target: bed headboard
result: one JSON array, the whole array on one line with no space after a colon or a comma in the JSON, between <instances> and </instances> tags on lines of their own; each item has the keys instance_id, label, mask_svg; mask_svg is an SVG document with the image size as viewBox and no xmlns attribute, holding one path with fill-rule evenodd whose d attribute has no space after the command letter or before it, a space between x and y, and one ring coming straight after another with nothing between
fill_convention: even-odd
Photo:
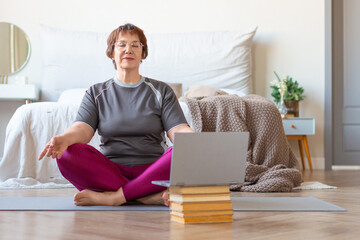
<instances>
[{"instance_id":1,"label":"bed headboard","mask_svg":"<svg viewBox=\"0 0 360 240\"><path fill-rule=\"evenodd\" d=\"M253 37L256 31L255 27L245 31L204 32L192 33L157 34L145 33L148 39L149 55L141 64L140 73L145 76L170 83L182 83L184 92L191 85L205 85L220 88L226 88L241 91L247 94L252 92L252 68L251 49ZM71 31L42 26L41 28L43 75L41 90L41 101L56 101L64 90L75 88L86 88L95 83L106 81L116 74L111 60L105 54L107 37L109 33L103 33Z\"/></svg>"}]
</instances>

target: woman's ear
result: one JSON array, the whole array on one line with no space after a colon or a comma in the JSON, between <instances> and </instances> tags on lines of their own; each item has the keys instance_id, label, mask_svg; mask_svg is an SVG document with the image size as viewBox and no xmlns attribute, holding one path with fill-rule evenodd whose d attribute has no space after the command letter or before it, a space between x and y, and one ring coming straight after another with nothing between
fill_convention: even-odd
<instances>
[{"instance_id":1,"label":"woman's ear","mask_svg":"<svg viewBox=\"0 0 360 240\"><path fill-rule=\"evenodd\" d=\"M114 45L112 45L111 50L111 59L114 60L114 52L115 50Z\"/></svg>"}]
</instances>

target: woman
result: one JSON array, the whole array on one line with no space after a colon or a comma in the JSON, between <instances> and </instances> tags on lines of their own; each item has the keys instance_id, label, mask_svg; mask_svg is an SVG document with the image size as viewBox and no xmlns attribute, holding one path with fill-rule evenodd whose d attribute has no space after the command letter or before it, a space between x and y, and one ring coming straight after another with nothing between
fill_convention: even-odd
<instances>
[{"instance_id":1,"label":"woman","mask_svg":"<svg viewBox=\"0 0 360 240\"><path fill-rule=\"evenodd\" d=\"M165 188L151 184L151 180L169 180L172 147L166 150L162 147L164 130L172 142L175 132L194 132L187 123L174 93L170 87L165 83L144 77L139 74L139 64L148 56L148 49L146 37L141 29L131 24L125 24L114 30L109 36L107 42L107 56L112 59L116 70L116 76L110 80L91 86L86 92L81 104L74 124L62 134L52 138L39 156L39 160L46 156L56 158L59 169L63 176L67 179L80 191L74 197L74 204L79 205L121 205L130 200L145 199L154 196L162 196L158 194L164 191L164 198L166 206L167 203ZM90 141L97 129L101 137L100 152L86 143Z\"/></svg>"}]
</instances>

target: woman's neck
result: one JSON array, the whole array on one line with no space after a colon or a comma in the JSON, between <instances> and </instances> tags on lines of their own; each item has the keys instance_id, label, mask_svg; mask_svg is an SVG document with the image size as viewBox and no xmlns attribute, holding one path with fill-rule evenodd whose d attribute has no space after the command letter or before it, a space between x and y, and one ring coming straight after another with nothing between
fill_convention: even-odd
<instances>
[{"instance_id":1,"label":"woman's neck","mask_svg":"<svg viewBox=\"0 0 360 240\"><path fill-rule=\"evenodd\" d=\"M139 81L141 80L141 76L138 71L127 71L122 69L117 71L117 76L118 80L124 83L129 84L135 84Z\"/></svg>"}]
</instances>

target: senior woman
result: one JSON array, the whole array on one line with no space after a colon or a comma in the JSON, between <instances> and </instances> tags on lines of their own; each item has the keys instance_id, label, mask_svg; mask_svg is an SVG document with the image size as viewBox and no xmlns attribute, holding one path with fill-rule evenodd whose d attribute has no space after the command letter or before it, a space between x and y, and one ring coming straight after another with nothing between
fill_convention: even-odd
<instances>
[{"instance_id":1,"label":"senior woman","mask_svg":"<svg viewBox=\"0 0 360 240\"><path fill-rule=\"evenodd\" d=\"M160 196L163 191L164 204L168 204L166 188L151 184L151 180L169 180L172 146L165 151L164 138L164 131L172 142L175 132L193 132L185 118L175 95L171 88L163 82L144 77L139 74L139 64L148 56L148 49L146 37L141 29L131 24L125 24L112 31L107 40L107 56L112 59L116 70L116 76L107 81L93 85L86 92L73 125L63 133L52 138L39 156L39 160L46 156L56 158L59 169L63 176L73 184L79 191L74 197L74 204L79 205L120 205L132 200L151 198L151 196ZM86 144L92 139L96 129L101 137L100 152L91 146Z\"/></svg>"}]
</instances>

